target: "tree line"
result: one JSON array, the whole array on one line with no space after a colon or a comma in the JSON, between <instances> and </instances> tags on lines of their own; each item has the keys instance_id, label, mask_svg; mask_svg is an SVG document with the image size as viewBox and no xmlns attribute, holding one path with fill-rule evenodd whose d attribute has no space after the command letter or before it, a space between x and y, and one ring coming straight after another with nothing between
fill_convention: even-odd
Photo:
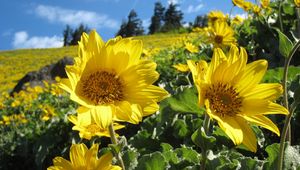
<instances>
[{"instance_id":1,"label":"tree line","mask_svg":"<svg viewBox=\"0 0 300 170\"><path fill-rule=\"evenodd\" d=\"M151 18L151 22L148 28L148 34L153 34L161 32L165 33L183 28L183 12L179 9L177 4L170 3L167 9L159 2L155 2L154 7L153 15ZM123 20L121 25L118 31L117 30L116 36L129 37L133 36L144 35L145 31L142 24L142 20L138 16L138 15L133 8L129 13L126 20ZM64 46L77 45L83 32L89 32L90 30L86 25L80 24L77 28L73 29L68 25L66 27L63 32L63 36ZM203 27L207 25L207 15L200 15L196 17L194 23L189 23L189 28L196 27Z\"/></svg>"}]
</instances>

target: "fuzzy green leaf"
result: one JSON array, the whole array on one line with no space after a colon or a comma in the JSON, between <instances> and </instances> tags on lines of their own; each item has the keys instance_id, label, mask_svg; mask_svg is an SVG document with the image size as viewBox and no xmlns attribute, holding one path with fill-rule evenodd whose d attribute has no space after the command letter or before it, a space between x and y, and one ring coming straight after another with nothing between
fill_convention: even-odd
<instances>
[{"instance_id":1,"label":"fuzzy green leaf","mask_svg":"<svg viewBox=\"0 0 300 170\"><path fill-rule=\"evenodd\" d=\"M293 47L293 44L291 40L283 33L278 29L275 30L278 32L279 38L279 50L281 54L282 55L287 58L289 55Z\"/></svg>"},{"instance_id":2,"label":"fuzzy green leaf","mask_svg":"<svg viewBox=\"0 0 300 170\"><path fill-rule=\"evenodd\" d=\"M207 136L204 131L204 129L202 126L201 128L197 130L193 133L192 137L191 137L193 142L198 146L203 149L205 148L206 150L212 148L214 145L216 141L216 138L212 136Z\"/></svg>"},{"instance_id":3,"label":"fuzzy green leaf","mask_svg":"<svg viewBox=\"0 0 300 170\"><path fill-rule=\"evenodd\" d=\"M172 97L168 98L168 102L169 102L171 108L175 111L177 111L185 113L191 113L202 114L203 112L203 110L199 107L198 102L198 98L196 92L196 90L191 88L186 88L180 93Z\"/></svg>"},{"instance_id":4,"label":"fuzzy green leaf","mask_svg":"<svg viewBox=\"0 0 300 170\"><path fill-rule=\"evenodd\" d=\"M167 164L164 157L162 153L158 152L154 152L154 153L143 155L138 161L138 165L136 169L137 170L162 170L166 168Z\"/></svg>"}]
</instances>

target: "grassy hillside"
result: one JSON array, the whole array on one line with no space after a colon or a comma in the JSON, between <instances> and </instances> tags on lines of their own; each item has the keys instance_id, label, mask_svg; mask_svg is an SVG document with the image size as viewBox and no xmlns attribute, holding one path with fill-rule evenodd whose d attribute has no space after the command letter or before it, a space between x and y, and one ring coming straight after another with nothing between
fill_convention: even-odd
<instances>
[{"instance_id":1,"label":"grassy hillside","mask_svg":"<svg viewBox=\"0 0 300 170\"><path fill-rule=\"evenodd\" d=\"M14 87L18 81L20 79L28 72L37 70L46 65L53 63L57 61L65 56L73 56L73 57L77 55L77 49L76 45L71 47L56 48L44 49L27 49L4 51L0 51L0 93L4 91L8 91ZM145 49L163 48L167 47L172 46L183 41L180 41L190 35L187 34L158 34L154 35L134 37L134 39L138 39L143 41Z\"/></svg>"}]
</instances>

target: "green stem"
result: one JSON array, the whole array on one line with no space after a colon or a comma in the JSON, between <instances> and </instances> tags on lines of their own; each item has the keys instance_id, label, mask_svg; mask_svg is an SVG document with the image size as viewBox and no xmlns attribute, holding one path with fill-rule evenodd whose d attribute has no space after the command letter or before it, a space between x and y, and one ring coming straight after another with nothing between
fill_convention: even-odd
<instances>
[{"instance_id":1,"label":"green stem","mask_svg":"<svg viewBox=\"0 0 300 170\"><path fill-rule=\"evenodd\" d=\"M208 115L206 113L205 115L204 122L203 126L205 134L208 135L209 131L210 123L210 119ZM206 148L202 148L202 153L201 151L202 156L201 165L200 169L203 170L205 170L205 166L207 158L206 152L207 152Z\"/></svg>"},{"instance_id":2,"label":"green stem","mask_svg":"<svg viewBox=\"0 0 300 170\"><path fill-rule=\"evenodd\" d=\"M281 10L282 6L282 2L283 1L279 0L279 8L278 12L279 16L278 15L279 19L280 29L283 33L283 28L282 17Z\"/></svg>"},{"instance_id":3,"label":"green stem","mask_svg":"<svg viewBox=\"0 0 300 170\"><path fill-rule=\"evenodd\" d=\"M117 140L113 126L113 124L112 122L109 126L109 130L111 141L112 143L116 145L118 144L118 140ZM116 156L117 159L119 164L123 170L125 170L124 162L123 161L121 156L119 152L117 152L115 156Z\"/></svg>"},{"instance_id":4,"label":"green stem","mask_svg":"<svg viewBox=\"0 0 300 170\"><path fill-rule=\"evenodd\" d=\"M288 57L285 62L284 68L283 83L283 87L284 91L283 95L283 101L284 107L286 107L289 111L290 113L286 116L285 121L285 122L281 136L280 142L280 146L278 164L277 169L280 170L282 170L284 153L285 143L287 137L291 138L290 137L290 134L289 136L287 135L290 128L290 123L294 109L292 106L290 110L289 109L288 103L287 84L288 68L290 64L292 58L297 50L300 46L300 41L298 41L294 46ZM290 139L289 140L290 142Z\"/></svg>"}]
</instances>

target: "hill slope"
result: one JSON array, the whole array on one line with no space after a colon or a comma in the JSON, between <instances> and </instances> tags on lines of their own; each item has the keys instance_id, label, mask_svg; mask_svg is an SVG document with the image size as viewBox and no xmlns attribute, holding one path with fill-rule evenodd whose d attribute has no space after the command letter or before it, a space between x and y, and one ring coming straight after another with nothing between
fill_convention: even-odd
<instances>
[{"instance_id":1,"label":"hill slope","mask_svg":"<svg viewBox=\"0 0 300 170\"><path fill-rule=\"evenodd\" d=\"M46 65L53 63L57 61L65 56L71 56L73 57L77 55L77 46L73 46L69 47L56 48L42 49L27 49L4 51L0 51L0 93L4 91L8 91L14 87L20 78L21 79L28 72L37 70ZM159 34L155 35L148 35L144 36L134 37L134 39L138 39L143 41L145 49L160 48L164 48L172 46L181 40L185 38L189 34Z\"/></svg>"}]
</instances>

